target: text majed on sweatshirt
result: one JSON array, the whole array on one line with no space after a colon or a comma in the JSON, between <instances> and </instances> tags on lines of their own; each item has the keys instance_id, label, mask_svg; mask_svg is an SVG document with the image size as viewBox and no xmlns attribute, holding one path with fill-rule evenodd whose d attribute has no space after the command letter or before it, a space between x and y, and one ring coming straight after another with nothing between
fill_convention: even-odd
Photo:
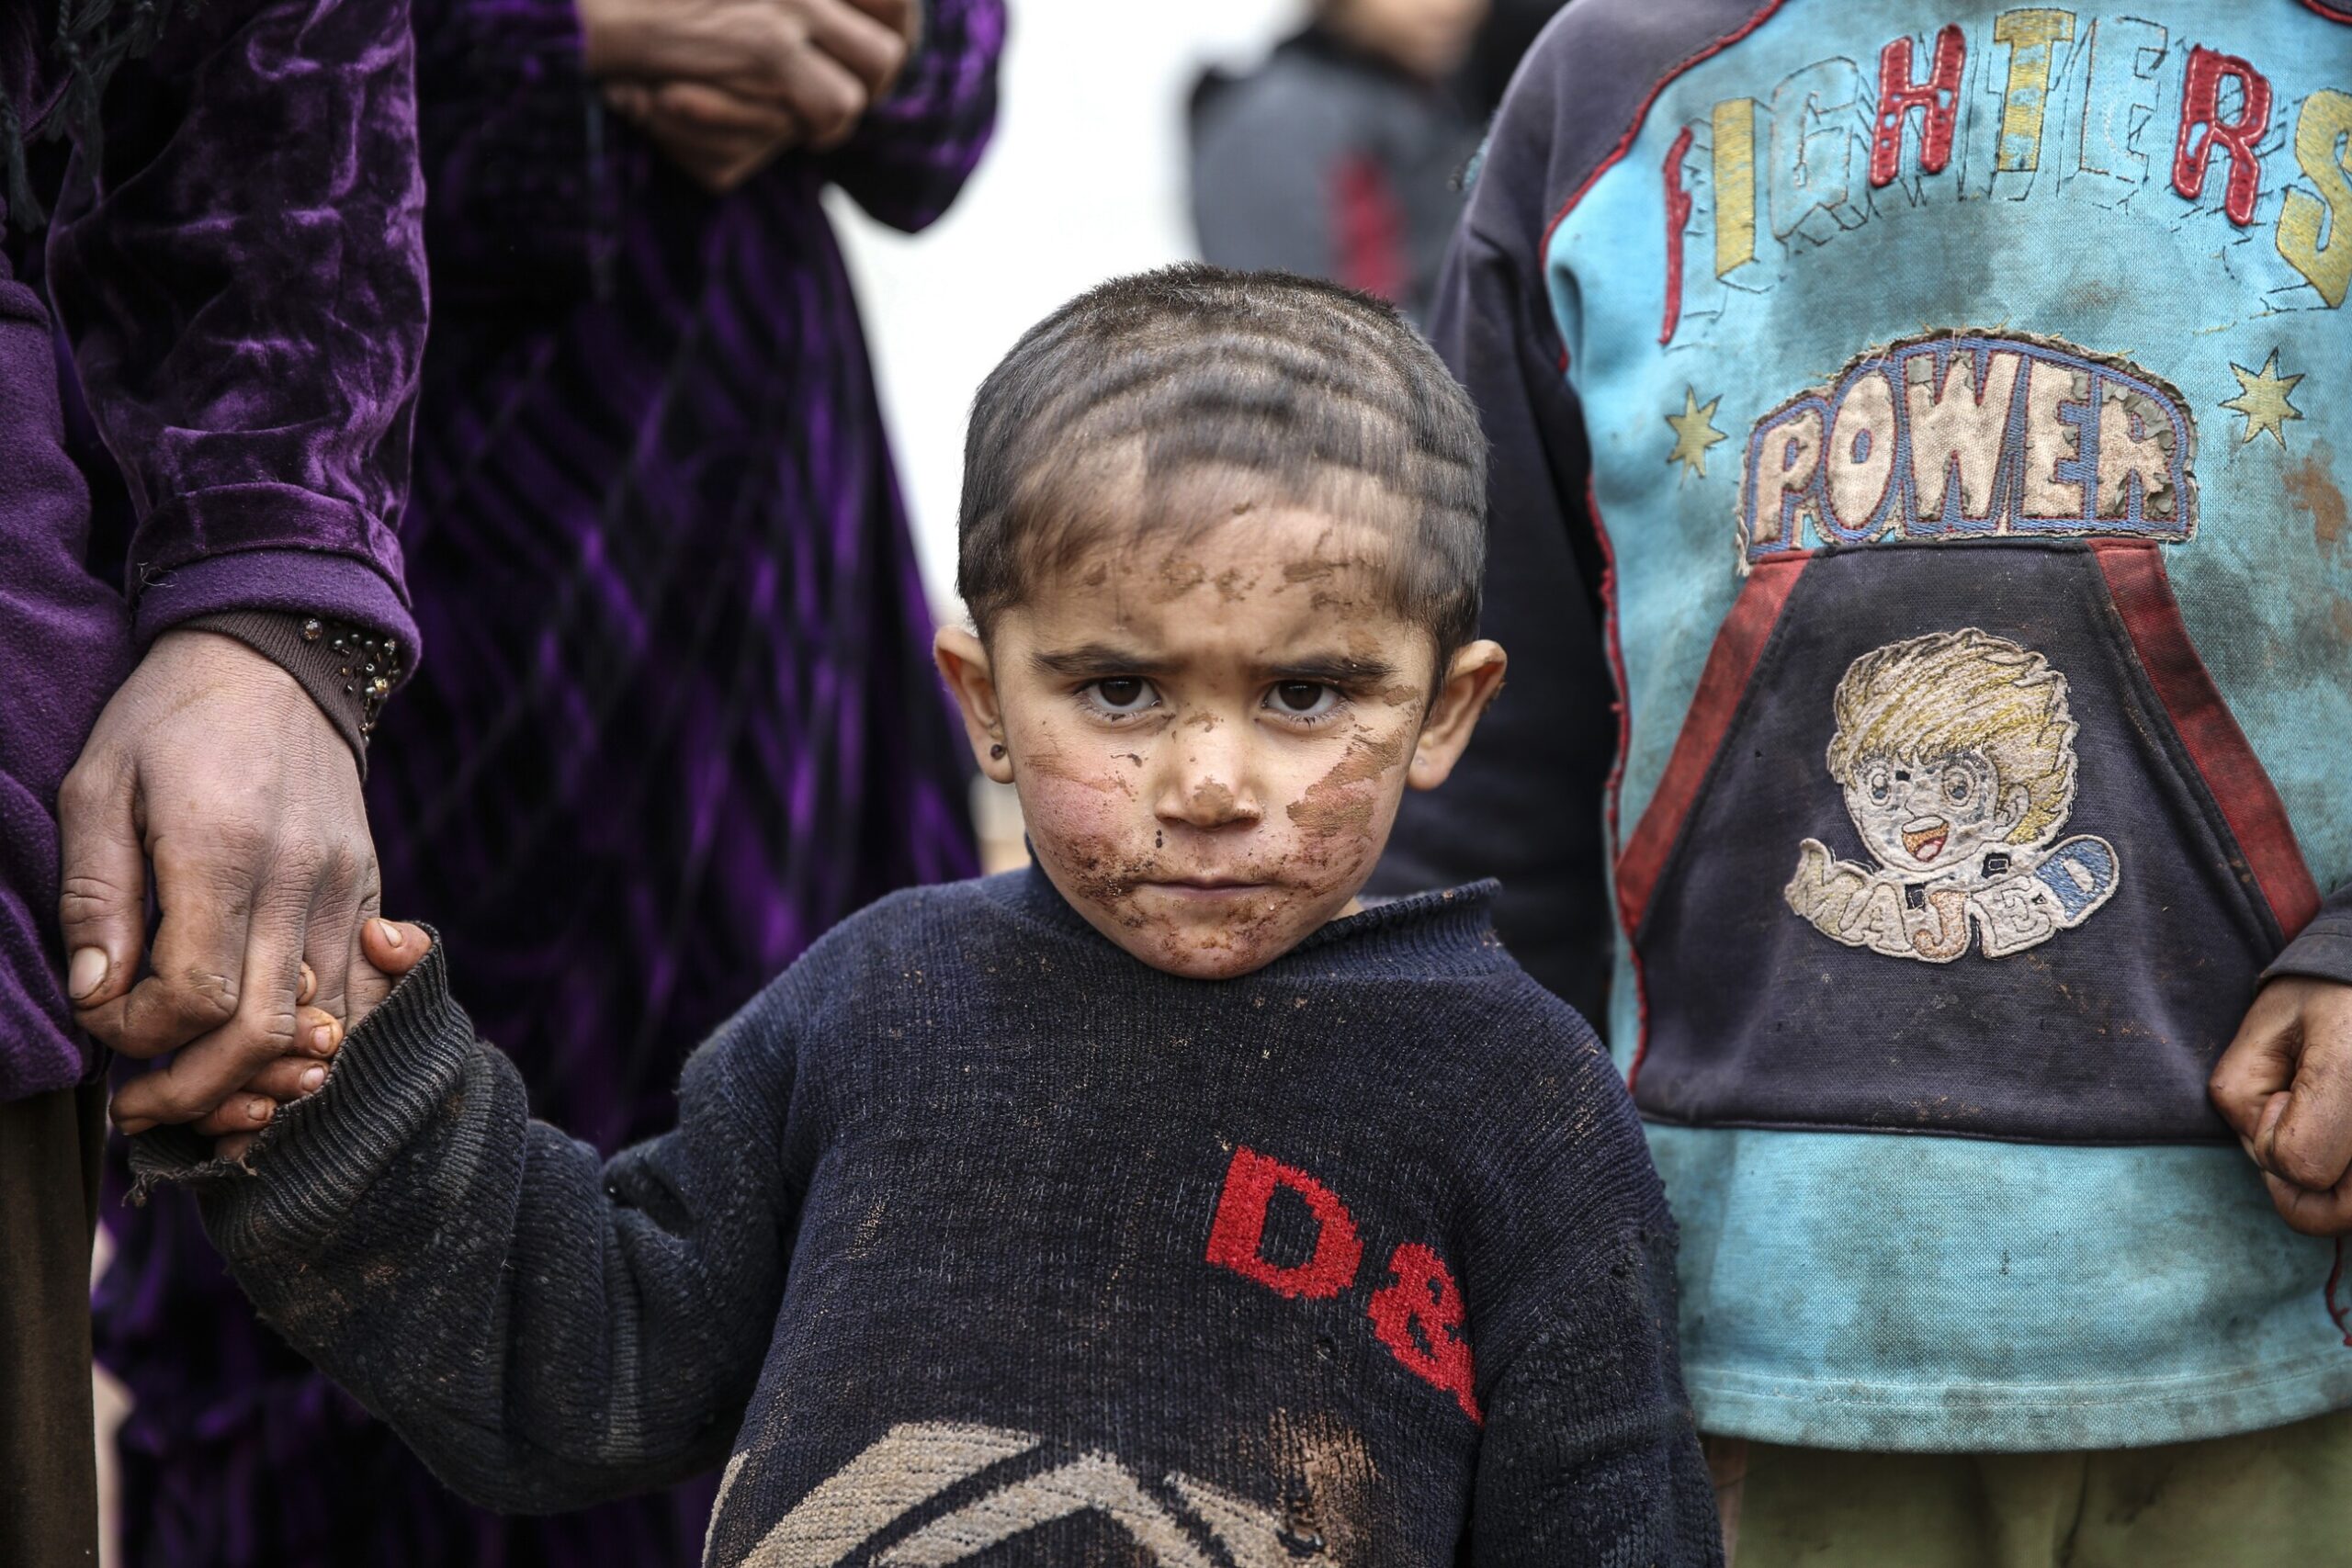
<instances>
[{"instance_id":1,"label":"text majed on sweatshirt","mask_svg":"<svg viewBox=\"0 0 2352 1568\"><path fill-rule=\"evenodd\" d=\"M1338 920L1260 972L1223 983L1166 976L1105 942L1034 871L892 897L839 927L696 1054L684 1073L678 1129L611 1159L529 1118L515 1073L448 998L438 950L349 1039L323 1091L285 1111L244 1174L200 1159L200 1144L142 1140L141 1170L194 1177L210 1232L266 1319L401 1432L455 1488L508 1510L554 1510L726 1465L708 1553L713 1563L1067 1563L1363 1568L1453 1562L1527 1565L1719 1562L1710 1485L1675 1367L1671 1221L1621 1079L1582 1021L1523 975L1491 934L1487 887L1424 895Z\"/></svg>"}]
</instances>

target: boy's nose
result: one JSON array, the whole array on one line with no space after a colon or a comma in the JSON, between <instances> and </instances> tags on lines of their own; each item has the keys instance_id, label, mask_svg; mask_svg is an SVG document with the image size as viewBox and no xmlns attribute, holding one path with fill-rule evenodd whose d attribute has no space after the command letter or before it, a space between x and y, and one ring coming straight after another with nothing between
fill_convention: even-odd
<instances>
[{"instance_id":1,"label":"boy's nose","mask_svg":"<svg viewBox=\"0 0 2352 1568\"><path fill-rule=\"evenodd\" d=\"M1257 821L1261 814L1255 789L1249 782L1233 748L1199 744L1187 747L1163 781L1155 804L1156 814L1163 820L1205 830Z\"/></svg>"}]
</instances>

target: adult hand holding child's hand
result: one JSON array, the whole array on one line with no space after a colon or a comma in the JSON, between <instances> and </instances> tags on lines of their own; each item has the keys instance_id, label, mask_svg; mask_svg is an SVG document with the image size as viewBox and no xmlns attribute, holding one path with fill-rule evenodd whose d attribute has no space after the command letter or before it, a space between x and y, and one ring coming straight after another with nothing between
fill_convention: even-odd
<instances>
[{"instance_id":1,"label":"adult hand holding child's hand","mask_svg":"<svg viewBox=\"0 0 2352 1568\"><path fill-rule=\"evenodd\" d=\"M108 704L59 795L63 871L60 911L76 1018L95 1037L128 1057L171 1060L127 1085L116 1099L115 1118L126 1134L211 1115L259 1070L305 1048L304 1007L326 1018L346 1012L358 964L355 928L375 910L378 874L356 764L346 742L302 687L275 663L231 638L198 630L164 634ZM163 918L149 947L144 928L150 864Z\"/></svg>"},{"instance_id":2,"label":"adult hand holding child's hand","mask_svg":"<svg viewBox=\"0 0 2352 1568\"><path fill-rule=\"evenodd\" d=\"M2278 1212L2297 1232L2320 1237L2352 1234L2352 987L2311 976L2285 976L2266 984L2210 1079L2211 1097L2261 1170Z\"/></svg>"},{"instance_id":3,"label":"adult hand holding child's hand","mask_svg":"<svg viewBox=\"0 0 2352 1568\"><path fill-rule=\"evenodd\" d=\"M822 151L845 141L872 104L888 94L913 49L922 17L915 0L585 0L581 7L587 70L606 81L607 102L639 127L690 176L717 194L732 189L781 152L798 145Z\"/></svg>"},{"instance_id":4,"label":"adult hand holding child's hand","mask_svg":"<svg viewBox=\"0 0 2352 1568\"><path fill-rule=\"evenodd\" d=\"M215 1155L223 1159L240 1159L282 1103L303 1098L324 1085L328 1061L339 1051L345 1031L330 1014L305 1007L298 1048L266 1066L219 1109L195 1124L198 1132L216 1137ZM361 942L365 963L355 971L349 996L351 1027L356 1028L430 952L431 937L421 926L372 918L362 927ZM304 1003L308 1003L311 981L306 965Z\"/></svg>"}]
</instances>

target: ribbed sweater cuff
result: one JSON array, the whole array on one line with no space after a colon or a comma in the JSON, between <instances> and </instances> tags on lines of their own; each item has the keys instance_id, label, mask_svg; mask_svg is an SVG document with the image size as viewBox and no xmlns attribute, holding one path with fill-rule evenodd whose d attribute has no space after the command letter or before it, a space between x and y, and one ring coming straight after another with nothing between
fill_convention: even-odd
<instances>
[{"instance_id":1,"label":"ribbed sweater cuff","mask_svg":"<svg viewBox=\"0 0 2352 1568\"><path fill-rule=\"evenodd\" d=\"M429 954L345 1040L319 1091L286 1105L256 1139L242 1163L213 1157L210 1141L182 1126L158 1128L130 1140L134 1204L163 1182L185 1182L197 1194L213 1244L232 1260L309 1249L334 1233L362 1192L423 1127L458 1085L477 1045L471 1023L448 994L444 953L437 933Z\"/></svg>"}]
</instances>

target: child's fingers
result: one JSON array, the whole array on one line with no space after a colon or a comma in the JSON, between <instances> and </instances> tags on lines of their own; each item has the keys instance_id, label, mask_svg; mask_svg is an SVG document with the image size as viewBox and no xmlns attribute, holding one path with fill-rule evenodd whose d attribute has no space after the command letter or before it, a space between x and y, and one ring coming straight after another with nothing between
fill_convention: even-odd
<instances>
[{"instance_id":1,"label":"child's fingers","mask_svg":"<svg viewBox=\"0 0 2352 1568\"><path fill-rule=\"evenodd\" d=\"M277 1110L277 1103L266 1096L241 1089L207 1115L189 1124L198 1134L216 1137L230 1134L256 1132L273 1118Z\"/></svg>"},{"instance_id":2,"label":"child's fingers","mask_svg":"<svg viewBox=\"0 0 2352 1568\"><path fill-rule=\"evenodd\" d=\"M426 955L431 944L430 937L420 925L373 918L364 923L362 933L363 953L374 966L393 977L405 976Z\"/></svg>"},{"instance_id":3,"label":"child's fingers","mask_svg":"<svg viewBox=\"0 0 2352 1568\"><path fill-rule=\"evenodd\" d=\"M298 1015L295 1055L322 1060L333 1056L339 1048L343 1038L343 1025L333 1015L314 1007L305 1007Z\"/></svg>"},{"instance_id":4,"label":"child's fingers","mask_svg":"<svg viewBox=\"0 0 2352 1568\"><path fill-rule=\"evenodd\" d=\"M2253 1139L2272 1095L2288 1088L2294 1078L2301 1039L2297 1024L2302 1000L2301 988L2293 978L2273 981L2261 991L2209 1078L2209 1096L2225 1121L2244 1139Z\"/></svg>"},{"instance_id":5,"label":"child's fingers","mask_svg":"<svg viewBox=\"0 0 2352 1568\"><path fill-rule=\"evenodd\" d=\"M300 980L296 1001L299 1006L306 1006L315 999L318 989L317 975L306 961L300 965Z\"/></svg>"},{"instance_id":6,"label":"child's fingers","mask_svg":"<svg viewBox=\"0 0 2352 1568\"><path fill-rule=\"evenodd\" d=\"M243 1086L243 1093L264 1096L281 1103L298 1100L314 1092L324 1084L328 1071L326 1064L306 1056L288 1055L265 1066Z\"/></svg>"},{"instance_id":7,"label":"child's fingers","mask_svg":"<svg viewBox=\"0 0 2352 1568\"><path fill-rule=\"evenodd\" d=\"M215 1158L239 1162L254 1141L256 1134L236 1134L216 1139L214 1146Z\"/></svg>"}]
</instances>

